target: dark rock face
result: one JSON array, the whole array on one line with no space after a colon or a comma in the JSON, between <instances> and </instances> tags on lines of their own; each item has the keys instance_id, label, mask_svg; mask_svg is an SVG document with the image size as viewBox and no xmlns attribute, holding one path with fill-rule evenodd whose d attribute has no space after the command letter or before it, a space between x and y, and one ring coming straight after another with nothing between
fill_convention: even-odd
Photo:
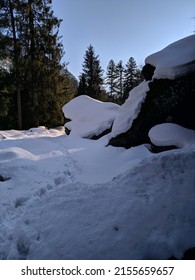
<instances>
[{"instance_id":1,"label":"dark rock face","mask_svg":"<svg viewBox=\"0 0 195 280\"><path fill-rule=\"evenodd\" d=\"M0 177L0 182L4 182L11 179L10 177L3 177L1 174Z\"/></svg>"},{"instance_id":2,"label":"dark rock face","mask_svg":"<svg viewBox=\"0 0 195 280\"><path fill-rule=\"evenodd\" d=\"M127 148L150 142L148 135L149 130L154 126L158 124L168 122L172 122L180 125L190 129L195 129L195 84L195 72L182 77L178 78L174 80L164 79L155 80L148 85L150 89L143 104L140 112L137 118L133 122L132 127L126 132L115 137L110 140L109 144L115 146L121 146Z\"/></svg>"},{"instance_id":3,"label":"dark rock face","mask_svg":"<svg viewBox=\"0 0 195 280\"><path fill-rule=\"evenodd\" d=\"M97 140L111 132L112 127L111 125L111 128L107 129L101 133L102 134L92 136L90 139L95 140Z\"/></svg>"},{"instance_id":4,"label":"dark rock face","mask_svg":"<svg viewBox=\"0 0 195 280\"><path fill-rule=\"evenodd\" d=\"M195 247L191 248L190 248L185 251L182 259L185 260L195 260Z\"/></svg>"},{"instance_id":5,"label":"dark rock face","mask_svg":"<svg viewBox=\"0 0 195 280\"><path fill-rule=\"evenodd\" d=\"M4 182L6 180L3 178L4 177L0 175L0 182Z\"/></svg>"},{"instance_id":6,"label":"dark rock face","mask_svg":"<svg viewBox=\"0 0 195 280\"><path fill-rule=\"evenodd\" d=\"M182 257L181 260L195 260L195 247L191 248L188 249L184 252ZM169 260L178 260L174 255L170 257Z\"/></svg>"},{"instance_id":7,"label":"dark rock face","mask_svg":"<svg viewBox=\"0 0 195 280\"><path fill-rule=\"evenodd\" d=\"M148 81L152 80L153 75L155 70L155 67L149 64L147 64L143 67L142 72L142 74L144 77L146 81Z\"/></svg>"}]
</instances>

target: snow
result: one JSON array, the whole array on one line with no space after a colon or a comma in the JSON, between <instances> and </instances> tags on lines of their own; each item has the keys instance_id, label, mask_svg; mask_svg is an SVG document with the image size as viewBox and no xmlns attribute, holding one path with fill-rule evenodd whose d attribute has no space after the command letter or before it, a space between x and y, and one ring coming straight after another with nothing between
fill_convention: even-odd
<instances>
[{"instance_id":1,"label":"snow","mask_svg":"<svg viewBox=\"0 0 195 280\"><path fill-rule=\"evenodd\" d=\"M130 91L128 99L124 102L126 103L122 104L118 112L118 115L115 120L113 124L112 131L110 135L110 139L117 136L118 135L125 132L131 128L134 119L136 119L141 109L142 104L145 100L147 93L149 90L148 83L150 82L144 81Z\"/></svg>"},{"instance_id":2,"label":"snow","mask_svg":"<svg viewBox=\"0 0 195 280\"><path fill-rule=\"evenodd\" d=\"M118 113L119 105L109 102L102 102L85 95L82 95L75 98L69 102L63 107L63 111L66 118L72 121L65 123L65 127L71 130L71 134L76 134L86 138L91 138L92 136L96 136L100 134L107 129L110 129L112 124Z\"/></svg>"},{"instance_id":3,"label":"snow","mask_svg":"<svg viewBox=\"0 0 195 280\"><path fill-rule=\"evenodd\" d=\"M153 127L149 132L149 137L152 143L158 146L169 146L173 145L179 148L186 147L190 145L194 145L195 141L195 131L193 130L187 129L173 123L163 123L165 124L160 124Z\"/></svg>"},{"instance_id":4,"label":"snow","mask_svg":"<svg viewBox=\"0 0 195 280\"><path fill-rule=\"evenodd\" d=\"M0 142L0 175L4 177L5 181L0 183L0 259L165 259L173 255L180 257L187 248L195 246L195 196L194 189L195 175L194 171L195 161L195 150L191 139L187 137L183 148L153 155L149 150L147 145L143 145L126 150L127 149L106 146L109 137L105 136L98 140L85 139L75 134L66 135L62 129L48 130L43 127L26 131L0 131L3 136ZM184 135L178 134L182 143ZM155 139L159 133L153 133ZM163 132L158 139L163 138ZM189 139L191 145L186 145Z\"/></svg>"},{"instance_id":5,"label":"snow","mask_svg":"<svg viewBox=\"0 0 195 280\"><path fill-rule=\"evenodd\" d=\"M129 97L121 107L112 103L100 102L86 96L78 96L63 107L64 116L72 120L64 125L72 131L68 137L65 133L64 128L50 129L43 127L33 128L26 131L9 130L0 132L0 200L0 259L143 259L166 259L173 255L180 259L185 250L195 246L195 140L195 132L172 123L160 124L152 128L149 132L150 140L156 145L174 145L180 148L157 154L153 154L150 150L150 145L146 144L128 149L107 146L109 139L127 131L140 112L142 105L149 90L148 82L144 81L130 92ZM193 69L191 63L194 58L194 34L169 46L160 52L149 57L145 60L156 67L154 77L171 78L178 76ZM113 125L111 133L96 140L87 139L109 128Z\"/></svg>"},{"instance_id":6,"label":"snow","mask_svg":"<svg viewBox=\"0 0 195 280\"><path fill-rule=\"evenodd\" d=\"M160 79L174 79L181 76L186 74L187 73L195 70L195 35L192 35L177 41L169 45L160 51L153 54L149 56L145 59L145 64L150 64L156 67L153 78Z\"/></svg>"}]
</instances>

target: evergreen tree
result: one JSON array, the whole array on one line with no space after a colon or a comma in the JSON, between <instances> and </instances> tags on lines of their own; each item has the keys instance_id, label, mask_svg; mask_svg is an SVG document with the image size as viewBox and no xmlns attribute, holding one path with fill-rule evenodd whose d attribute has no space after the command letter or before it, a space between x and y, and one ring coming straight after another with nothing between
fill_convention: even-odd
<instances>
[{"instance_id":1,"label":"evergreen tree","mask_svg":"<svg viewBox=\"0 0 195 280\"><path fill-rule=\"evenodd\" d=\"M22 128L22 114L24 127L36 126L40 124L49 125L56 125L63 122L63 115L60 108L68 98L65 96L69 93L72 97L72 92L70 92L70 77L66 75L62 74L64 66L60 64L61 59L63 55L63 48L58 33L61 20L58 19L54 16L52 8L52 0L2 0L0 3L0 37L1 41L0 46L0 60L7 57L12 61L12 66L10 75L14 78L12 82L12 91L16 93L17 98L18 116L18 128Z\"/></svg>"},{"instance_id":2,"label":"evergreen tree","mask_svg":"<svg viewBox=\"0 0 195 280\"><path fill-rule=\"evenodd\" d=\"M135 59L132 57L131 56L127 63L124 72L124 101L127 98L130 91L141 82L142 78L141 77L141 72L139 68L137 66Z\"/></svg>"},{"instance_id":3,"label":"evergreen tree","mask_svg":"<svg viewBox=\"0 0 195 280\"><path fill-rule=\"evenodd\" d=\"M84 73L82 73L79 77L79 84L77 89L77 93L76 96L82 95L86 95L87 93L87 87L86 78Z\"/></svg>"},{"instance_id":4,"label":"evergreen tree","mask_svg":"<svg viewBox=\"0 0 195 280\"><path fill-rule=\"evenodd\" d=\"M117 75L116 66L114 61L112 58L109 62L107 69L106 76L106 84L108 87L108 92L111 97L115 92L116 94L117 81L116 83Z\"/></svg>"},{"instance_id":5,"label":"evergreen tree","mask_svg":"<svg viewBox=\"0 0 195 280\"><path fill-rule=\"evenodd\" d=\"M98 99L101 93L101 89L103 82L103 70L101 69L99 57L95 55L95 51L92 45L90 45L87 50L84 57L83 69L83 73L81 74L81 78L85 78L86 85L86 89L85 93L90 96Z\"/></svg>"},{"instance_id":6,"label":"evergreen tree","mask_svg":"<svg viewBox=\"0 0 195 280\"><path fill-rule=\"evenodd\" d=\"M12 68L12 74L14 87L12 88L17 97L17 107L18 115L17 113L18 124L18 128L20 129L22 128L22 124L21 101L21 90L20 81L21 77L20 72L20 46L18 38L19 37L18 26L19 18L15 8L20 2L16 0L15 3L11 0L2 0L0 3L0 39L0 60L7 58L11 59L13 67Z\"/></svg>"},{"instance_id":7,"label":"evergreen tree","mask_svg":"<svg viewBox=\"0 0 195 280\"><path fill-rule=\"evenodd\" d=\"M123 87L123 81L124 69L122 60L120 60L116 66L117 80L116 87L117 85L117 92L118 98L122 99L123 97L123 92L124 94Z\"/></svg>"}]
</instances>

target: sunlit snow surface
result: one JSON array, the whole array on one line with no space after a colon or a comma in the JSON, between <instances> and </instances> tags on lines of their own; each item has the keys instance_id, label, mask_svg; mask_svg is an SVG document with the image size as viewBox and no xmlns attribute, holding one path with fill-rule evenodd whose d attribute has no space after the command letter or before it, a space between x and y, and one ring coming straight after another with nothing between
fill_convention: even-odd
<instances>
[{"instance_id":1,"label":"sunlit snow surface","mask_svg":"<svg viewBox=\"0 0 195 280\"><path fill-rule=\"evenodd\" d=\"M157 154L152 154L145 145L126 150L122 148L106 147L108 139L104 137L96 141L85 139L75 135L65 136L63 129L53 130L47 130L42 127L26 131L1 131L0 150L0 173L6 180L0 184L0 259L150 259L165 259L172 255L180 257L185 249L195 246L195 147L190 141L190 146L180 149Z\"/></svg>"}]
</instances>

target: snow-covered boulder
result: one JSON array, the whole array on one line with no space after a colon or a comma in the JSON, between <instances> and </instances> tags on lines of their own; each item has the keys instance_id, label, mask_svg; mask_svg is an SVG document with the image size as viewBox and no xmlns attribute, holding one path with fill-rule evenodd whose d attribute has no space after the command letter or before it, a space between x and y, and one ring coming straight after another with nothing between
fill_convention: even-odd
<instances>
[{"instance_id":1,"label":"snow-covered boulder","mask_svg":"<svg viewBox=\"0 0 195 280\"><path fill-rule=\"evenodd\" d=\"M129 97L121 107L119 113L120 113L113 124L112 133L111 131L109 144L116 146L122 146L127 148L149 142L148 131L154 126L161 123L172 122L190 129L195 129L195 73L195 35L193 35L176 42L166 47L165 49L146 58L146 65L144 66L143 73L147 81L142 82L139 86L135 88L130 92ZM132 97L137 98L142 95L142 102L138 102L136 106L134 102L132 102ZM146 84L148 82L148 91L145 86L145 93L143 93L143 88ZM132 108L136 114L132 120ZM120 130L118 124L120 119L122 119Z\"/></svg>"},{"instance_id":2,"label":"snow-covered boulder","mask_svg":"<svg viewBox=\"0 0 195 280\"><path fill-rule=\"evenodd\" d=\"M169 45L162 50L153 54L149 56L145 59L145 63L151 65L155 67L154 75L153 78L160 79L175 79L186 74L187 73L195 71L195 35L192 35L177 41Z\"/></svg>"},{"instance_id":3,"label":"snow-covered boulder","mask_svg":"<svg viewBox=\"0 0 195 280\"><path fill-rule=\"evenodd\" d=\"M165 124L161 124L157 125L150 129L149 133L149 137L152 143L157 146L175 146L179 148L187 147L195 144L195 131L193 130L187 129L173 123L163 123Z\"/></svg>"},{"instance_id":4,"label":"snow-covered boulder","mask_svg":"<svg viewBox=\"0 0 195 280\"><path fill-rule=\"evenodd\" d=\"M73 99L65 105L64 104L63 111L66 119L71 120L65 123L65 129L67 129L72 133L70 134L75 134L85 138L91 138L95 136L99 136L100 135L107 130L111 129L113 123L118 114L119 105L109 102L102 102L85 95L81 95Z\"/></svg>"}]
</instances>

